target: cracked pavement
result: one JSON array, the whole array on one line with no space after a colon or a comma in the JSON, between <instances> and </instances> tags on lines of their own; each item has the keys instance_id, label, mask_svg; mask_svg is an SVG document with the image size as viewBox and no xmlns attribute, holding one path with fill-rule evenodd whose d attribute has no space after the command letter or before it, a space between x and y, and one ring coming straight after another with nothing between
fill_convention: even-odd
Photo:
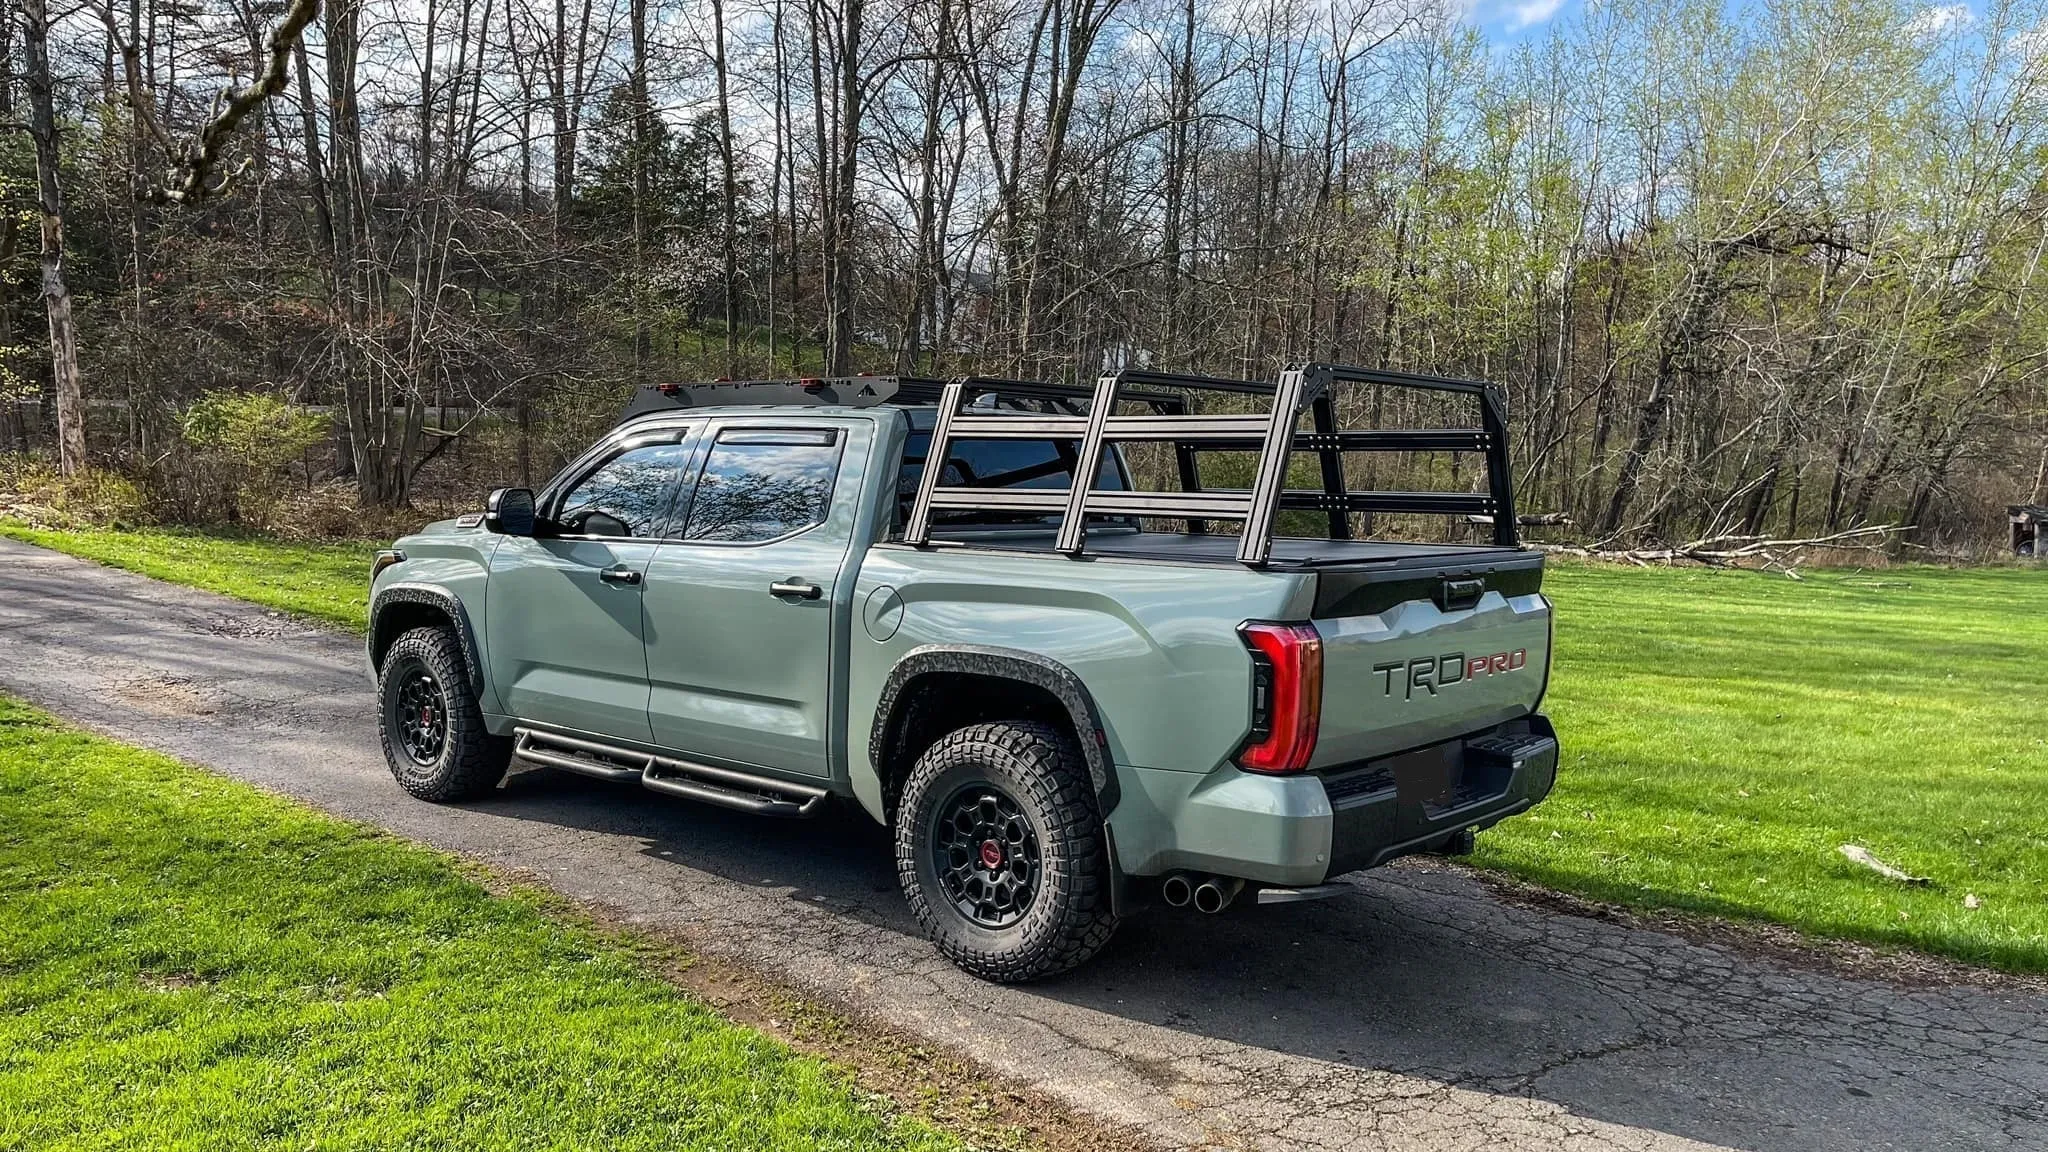
<instances>
[{"instance_id":1,"label":"cracked pavement","mask_svg":"<svg viewBox=\"0 0 2048 1152\"><path fill-rule=\"evenodd\" d=\"M1773 1152L2048 1148L2048 994L1972 987L1907 988L1808 971L1642 929L1505 904L1456 870L1410 864L1350 878L1358 893L1320 904L1257 906L1210 919L1159 910L1129 919L1101 959L1056 982L1016 989L981 984L945 964L920 937L897 891L885 833L856 810L801 823L756 818L554 772L518 773L490 800L453 808L413 801L392 782L377 748L372 695L359 640L240 603L0 539L0 688L93 729L538 880L702 951L754 966L825 1000L973 1058L993 1072L1170 1147L1429 1150L1734 1148Z\"/></svg>"}]
</instances>

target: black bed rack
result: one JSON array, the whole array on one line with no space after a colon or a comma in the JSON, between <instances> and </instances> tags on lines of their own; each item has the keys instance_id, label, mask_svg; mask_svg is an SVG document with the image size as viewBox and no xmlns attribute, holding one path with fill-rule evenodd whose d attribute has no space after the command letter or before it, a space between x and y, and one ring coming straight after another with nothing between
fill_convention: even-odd
<instances>
[{"instance_id":1,"label":"black bed rack","mask_svg":"<svg viewBox=\"0 0 2048 1152\"><path fill-rule=\"evenodd\" d=\"M1516 546L1504 400L1499 389L1487 383L1325 364L1290 367L1274 383L1125 369L1097 380L1085 412L1033 414L968 406L975 389L1011 394L970 376L943 387L926 464L905 529L905 543L928 544L935 511L977 511L1061 516L1055 547L1070 556L1083 551L1089 515L1186 519L1194 531L1206 520L1236 520L1243 524L1237 559L1253 566L1268 561L1276 516L1282 510L1324 511L1330 539L1349 539L1352 512L1440 514L1491 518L1496 545ZM1065 490L940 487L949 444L954 439L1048 439L1078 440L1073 486ZM1481 428L1346 431L1336 426L1333 384L1381 385L1467 395L1478 399ZM1351 491L1342 466L1345 452L1473 452L1486 457L1487 489L1477 493ZM1164 442L1176 445L1182 492L1142 492L1093 488L1107 443ZM1158 389L1219 392L1272 398L1266 413L1200 415L1154 403L1152 414L1118 415L1119 402L1168 395ZM1259 459L1250 489L1201 489L1192 457L1199 451L1254 451ZM1318 490L1284 488L1295 451L1314 452L1321 466ZM1311 413L1313 431L1296 431L1302 411Z\"/></svg>"},{"instance_id":2,"label":"black bed rack","mask_svg":"<svg viewBox=\"0 0 2048 1152\"><path fill-rule=\"evenodd\" d=\"M725 381L644 389L621 419L653 411L716 405L936 405L937 414L925 465L902 537L908 545L928 545L935 511L973 511L1061 517L1054 547L1071 556L1083 552L1089 516L1151 517L1186 520L1191 532L1204 532L1209 519L1242 523L1237 560L1252 566L1267 562L1279 511L1325 511L1330 539L1351 539L1350 513L1429 514L1490 518L1495 545L1517 546L1503 393L1491 383L1312 362L1288 369L1272 382L1125 369L1100 377L1093 387L973 375L947 380L907 376L822 377L791 381ZM1078 443L1067 490L940 486L952 440L1051 439ZM1478 401L1480 428L1342 430L1337 427L1332 386L1340 383L1395 387L1471 396ZM1484 456L1488 483L1480 492L1353 491L1346 484L1343 456L1359 452L1468 452ZM1174 445L1181 492L1147 492L1093 488L1108 443L1166 442ZM1196 454L1205 451L1257 452L1257 465L1250 489L1202 489ZM1186 393L1215 392L1270 398L1269 411L1249 414L1190 414ZM1321 483L1317 490L1284 487L1296 451L1316 454ZM1119 404L1137 402L1151 410L1143 414L1117 414ZM1296 430L1303 410L1311 413L1312 431Z\"/></svg>"}]
</instances>

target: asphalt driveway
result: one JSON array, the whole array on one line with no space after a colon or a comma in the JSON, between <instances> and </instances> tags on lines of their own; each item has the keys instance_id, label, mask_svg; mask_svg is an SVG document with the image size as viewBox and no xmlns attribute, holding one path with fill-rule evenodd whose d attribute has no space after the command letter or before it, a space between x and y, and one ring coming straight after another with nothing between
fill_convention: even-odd
<instances>
[{"instance_id":1,"label":"asphalt driveway","mask_svg":"<svg viewBox=\"0 0 2048 1152\"><path fill-rule=\"evenodd\" d=\"M2048 1148L2048 995L1965 987L1910 989L1822 974L1638 929L1507 905L1455 871L1417 865L1354 878L1358 894L1318 905L1252 907L1216 919L1162 912L1128 921L1102 959L1058 982L1021 989L982 985L940 961L917 933L897 892L885 836L858 813L800 823L753 818L563 774L522 773L490 800L455 808L418 803L392 783L376 746L373 702L359 641L256 608L0 539L0 688L87 726L445 849L538 876L557 889L945 1045L1003 1074L1174 1147L1458 1149L1669 1149L1721 1146L1770 1152Z\"/></svg>"}]
</instances>

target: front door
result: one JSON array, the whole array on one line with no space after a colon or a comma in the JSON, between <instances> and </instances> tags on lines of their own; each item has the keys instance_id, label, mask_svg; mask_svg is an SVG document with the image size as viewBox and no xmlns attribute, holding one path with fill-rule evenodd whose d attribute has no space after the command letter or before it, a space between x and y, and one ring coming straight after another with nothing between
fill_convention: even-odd
<instances>
[{"instance_id":1,"label":"front door","mask_svg":"<svg viewBox=\"0 0 2048 1152\"><path fill-rule=\"evenodd\" d=\"M651 726L656 744L708 759L822 778L832 776L834 621L847 621L851 581L841 578L859 509L872 422L812 417L723 419L704 432L693 495L677 503L682 528L657 550L648 571L645 599Z\"/></svg>"},{"instance_id":2,"label":"front door","mask_svg":"<svg viewBox=\"0 0 2048 1152\"><path fill-rule=\"evenodd\" d=\"M658 546L690 447L687 430L673 427L620 440L597 451L541 500L540 537L506 537L494 553L486 595L488 658L506 712L522 720L645 743L651 740L642 605L648 566Z\"/></svg>"}]
</instances>

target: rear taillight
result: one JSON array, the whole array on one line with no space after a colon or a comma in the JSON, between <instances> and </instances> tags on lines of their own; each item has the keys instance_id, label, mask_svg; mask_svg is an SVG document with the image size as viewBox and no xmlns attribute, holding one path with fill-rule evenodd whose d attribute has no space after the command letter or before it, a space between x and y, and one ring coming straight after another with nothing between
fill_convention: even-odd
<instances>
[{"instance_id":1,"label":"rear taillight","mask_svg":"<svg viewBox=\"0 0 2048 1152\"><path fill-rule=\"evenodd\" d=\"M1318 633L1311 624L1246 623L1238 629L1251 653L1253 665L1252 729L1235 762L1244 769L1269 773L1293 773L1306 769L1317 743L1322 687L1322 649Z\"/></svg>"}]
</instances>

